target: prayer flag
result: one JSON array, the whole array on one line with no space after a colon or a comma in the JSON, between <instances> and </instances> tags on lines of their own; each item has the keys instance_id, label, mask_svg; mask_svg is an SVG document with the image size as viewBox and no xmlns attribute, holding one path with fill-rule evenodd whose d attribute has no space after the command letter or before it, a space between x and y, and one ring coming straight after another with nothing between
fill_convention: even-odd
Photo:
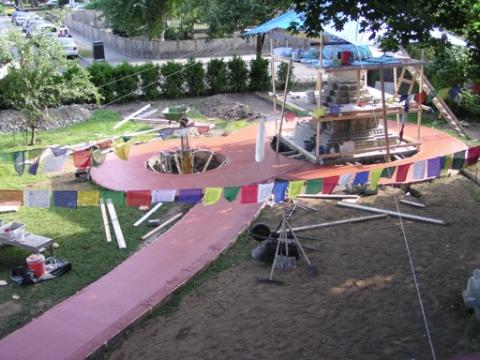
<instances>
[{"instance_id":1,"label":"prayer flag","mask_svg":"<svg viewBox=\"0 0 480 360\"><path fill-rule=\"evenodd\" d=\"M3 205L21 206L23 202L23 191L21 190L0 190L0 204Z\"/></svg>"},{"instance_id":2,"label":"prayer flag","mask_svg":"<svg viewBox=\"0 0 480 360\"><path fill-rule=\"evenodd\" d=\"M437 158L429 159L427 162L427 177L437 177L440 175L441 167L442 157L435 157Z\"/></svg>"},{"instance_id":3,"label":"prayer flag","mask_svg":"<svg viewBox=\"0 0 480 360\"><path fill-rule=\"evenodd\" d=\"M223 188L219 187L208 187L206 188L205 189L205 193L203 199L203 204L206 206L210 205L214 205L216 203L220 200L222 196Z\"/></svg>"},{"instance_id":4,"label":"prayer flag","mask_svg":"<svg viewBox=\"0 0 480 360\"><path fill-rule=\"evenodd\" d=\"M110 199L115 206L124 206L125 204L125 197L123 192L111 191L105 190L100 192L100 198L105 199L103 200Z\"/></svg>"},{"instance_id":5,"label":"prayer flag","mask_svg":"<svg viewBox=\"0 0 480 360\"><path fill-rule=\"evenodd\" d=\"M267 201L272 193L274 182L270 182L272 183L263 184L259 184L258 187L258 195L257 202L261 203Z\"/></svg>"},{"instance_id":6,"label":"prayer flag","mask_svg":"<svg viewBox=\"0 0 480 360\"><path fill-rule=\"evenodd\" d=\"M307 180L306 184L306 188L305 193L308 194L317 194L321 192L322 191L323 183L323 179L319 178L321 179L317 179Z\"/></svg>"},{"instance_id":7,"label":"prayer flag","mask_svg":"<svg viewBox=\"0 0 480 360\"><path fill-rule=\"evenodd\" d=\"M151 194L152 198L152 203L167 202L174 202L175 200L176 190L174 189L164 189L160 190L152 190Z\"/></svg>"},{"instance_id":8,"label":"prayer flag","mask_svg":"<svg viewBox=\"0 0 480 360\"><path fill-rule=\"evenodd\" d=\"M451 168L452 163L453 159L453 155L447 155L443 157L441 161L442 166L442 170L447 170Z\"/></svg>"},{"instance_id":9,"label":"prayer flag","mask_svg":"<svg viewBox=\"0 0 480 360\"><path fill-rule=\"evenodd\" d=\"M339 183L340 186L345 187L349 184L353 175L354 174L348 173L350 174L344 174L340 176Z\"/></svg>"},{"instance_id":10,"label":"prayer flag","mask_svg":"<svg viewBox=\"0 0 480 360\"><path fill-rule=\"evenodd\" d=\"M280 180L276 180L278 181L275 181L273 190L274 196L274 202L276 203L280 203L284 202L285 198L285 194L288 186L288 181Z\"/></svg>"},{"instance_id":11,"label":"prayer flag","mask_svg":"<svg viewBox=\"0 0 480 360\"><path fill-rule=\"evenodd\" d=\"M53 148L54 147L50 148L51 151L55 157L61 157L67 154L67 149L65 148L59 148L61 147Z\"/></svg>"},{"instance_id":12,"label":"prayer flag","mask_svg":"<svg viewBox=\"0 0 480 360\"><path fill-rule=\"evenodd\" d=\"M114 145L113 150L114 148L114 152L120 159L124 160L128 160L131 144L129 143L122 143Z\"/></svg>"},{"instance_id":13,"label":"prayer flag","mask_svg":"<svg viewBox=\"0 0 480 360\"><path fill-rule=\"evenodd\" d=\"M131 207L136 207L145 206L150 207L151 201L151 191L147 190L136 190L134 191L127 191L126 194L126 206Z\"/></svg>"},{"instance_id":14,"label":"prayer flag","mask_svg":"<svg viewBox=\"0 0 480 360\"><path fill-rule=\"evenodd\" d=\"M251 185L246 185L241 187L241 204L243 204L256 203L258 198L258 186L257 184L253 184Z\"/></svg>"},{"instance_id":15,"label":"prayer flag","mask_svg":"<svg viewBox=\"0 0 480 360\"><path fill-rule=\"evenodd\" d=\"M23 175L25 167L25 151L18 151L13 153L14 168L19 175Z\"/></svg>"},{"instance_id":16,"label":"prayer flag","mask_svg":"<svg viewBox=\"0 0 480 360\"><path fill-rule=\"evenodd\" d=\"M77 199L78 206L82 207L91 206L99 206L99 195L100 195L98 191L79 191L78 194L78 201Z\"/></svg>"},{"instance_id":17,"label":"prayer flag","mask_svg":"<svg viewBox=\"0 0 480 360\"><path fill-rule=\"evenodd\" d=\"M468 149L468 153L466 161L466 165L473 165L477 163L480 155L480 145L472 148L470 148Z\"/></svg>"},{"instance_id":18,"label":"prayer flag","mask_svg":"<svg viewBox=\"0 0 480 360\"><path fill-rule=\"evenodd\" d=\"M456 170L460 170L463 168L465 161L466 150L462 150L464 151L461 151L454 153L453 158L452 165L452 169Z\"/></svg>"},{"instance_id":19,"label":"prayer flag","mask_svg":"<svg viewBox=\"0 0 480 360\"><path fill-rule=\"evenodd\" d=\"M77 192L75 191L53 191L53 202L55 207L70 208L76 209L77 207Z\"/></svg>"},{"instance_id":20,"label":"prayer flag","mask_svg":"<svg viewBox=\"0 0 480 360\"><path fill-rule=\"evenodd\" d=\"M387 168L383 168L382 172L380 176L382 178L392 178L395 172L396 168L397 167L389 167Z\"/></svg>"},{"instance_id":21,"label":"prayer flag","mask_svg":"<svg viewBox=\"0 0 480 360\"><path fill-rule=\"evenodd\" d=\"M105 161L106 156L107 155L103 153L102 150L98 149L92 152L92 157L91 155L92 160L92 164L96 167L100 165Z\"/></svg>"},{"instance_id":22,"label":"prayer flag","mask_svg":"<svg viewBox=\"0 0 480 360\"><path fill-rule=\"evenodd\" d=\"M50 151L47 150L44 156L43 163L43 173L47 173L61 171L68 156L68 154L66 150L64 151L62 155L58 155L57 157L51 148Z\"/></svg>"},{"instance_id":23,"label":"prayer flag","mask_svg":"<svg viewBox=\"0 0 480 360\"><path fill-rule=\"evenodd\" d=\"M225 187L224 190L224 197L227 201L232 202L237 198L238 194L240 191L240 187Z\"/></svg>"},{"instance_id":24,"label":"prayer flag","mask_svg":"<svg viewBox=\"0 0 480 360\"><path fill-rule=\"evenodd\" d=\"M399 165L397 168L396 178L396 182L405 182L407 177L408 171L411 165L411 163L407 164Z\"/></svg>"},{"instance_id":25,"label":"prayer flag","mask_svg":"<svg viewBox=\"0 0 480 360\"><path fill-rule=\"evenodd\" d=\"M179 191L179 201L182 202L186 203L195 204L199 202L203 196L202 189L182 189L180 190Z\"/></svg>"},{"instance_id":26,"label":"prayer flag","mask_svg":"<svg viewBox=\"0 0 480 360\"><path fill-rule=\"evenodd\" d=\"M32 149L27 151L27 156L26 156L28 160L33 160L37 158L42 154L45 149L43 148L38 148L36 149Z\"/></svg>"},{"instance_id":27,"label":"prayer flag","mask_svg":"<svg viewBox=\"0 0 480 360\"><path fill-rule=\"evenodd\" d=\"M74 166L77 168L83 169L91 166L91 151L90 149L86 149L84 150L76 151L72 154Z\"/></svg>"},{"instance_id":28,"label":"prayer flag","mask_svg":"<svg viewBox=\"0 0 480 360\"><path fill-rule=\"evenodd\" d=\"M339 178L339 176L330 176L332 177L327 177L322 180L324 181L323 186L322 193L325 194L331 194L335 188L338 182Z\"/></svg>"},{"instance_id":29,"label":"prayer flag","mask_svg":"<svg viewBox=\"0 0 480 360\"><path fill-rule=\"evenodd\" d=\"M25 190L24 193L24 206L32 208L50 208L51 191L47 190Z\"/></svg>"},{"instance_id":30,"label":"prayer flag","mask_svg":"<svg viewBox=\"0 0 480 360\"><path fill-rule=\"evenodd\" d=\"M290 181L288 187L288 197L292 199L298 196L301 192L305 182L304 180L296 180L294 181Z\"/></svg>"},{"instance_id":31,"label":"prayer flag","mask_svg":"<svg viewBox=\"0 0 480 360\"><path fill-rule=\"evenodd\" d=\"M366 184L368 181L369 171L362 171L364 172L360 172L356 173L352 183L353 185L357 185Z\"/></svg>"},{"instance_id":32,"label":"prayer flag","mask_svg":"<svg viewBox=\"0 0 480 360\"><path fill-rule=\"evenodd\" d=\"M413 175L412 179L415 180L421 180L425 179L425 173L426 161L424 160L420 161L418 161L413 164Z\"/></svg>"},{"instance_id":33,"label":"prayer flag","mask_svg":"<svg viewBox=\"0 0 480 360\"><path fill-rule=\"evenodd\" d=\"M383 171L383 169L372 169L370 173L370 188L373 189L377 189L379 180Z\"/></svg>"},{"instance_id":34,"label":"prayer flag","mask_svg":"<svg viewBox=\"0 0 480 360\"><path fill-rule=\"evenodd\" d=\"M35 175L37 174L40 162L40 158L39 158L35 160L33 164L29 167L28 171L30 175Z\"/></svg>"}]
</instances>

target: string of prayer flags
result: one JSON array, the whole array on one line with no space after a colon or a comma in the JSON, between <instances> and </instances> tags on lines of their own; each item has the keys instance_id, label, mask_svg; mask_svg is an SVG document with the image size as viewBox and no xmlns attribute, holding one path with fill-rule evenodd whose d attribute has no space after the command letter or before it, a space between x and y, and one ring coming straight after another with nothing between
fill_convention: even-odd
<instances>
[{"instance_id":1,"label":"string of prayer flags","mask_svg":"<svg viewBox=\"0 0 480 360\"><path fill-rule=\"evenodd\" d=\"M332 194L332 193L336 186L338 182L339 178L339 176L332 176L324 178L323 185L322 193L325 194Z\"/></svg>"},{"instance_id":2,"label":"string of prayer flags","mask_svg":"<svg viewBox=\"0 0 480 360\"><path fill-rule=\"evenodd\" d=\"M440 175L442 162L442 157L435 157L437 158L429 159L427 162L427 176L428 178L433 177L437 177Z\"/></svg>"},{"instance_id":3,"label":"string of prayer flags","mask_svg":"<svg viewBox=\"0 0 480 360\"><path fill-rule=\"evenodd\" d=\"M478 162L480 154L480 145L472 148L468 148L468 152L466 160L466 165L468 165L468 166L476 164Z\"/></svg>"},{"instance_id":4,"label":"string of prayer flags","mask_svg":"<svg viewBox=\"0 0 480 360\"><path fill-rule=\"evenodd\" d=\"M383 169L373 169L370 173L370 188L376 190L378 187L378 183L380 178L383 171Z\"/></svg>"},{"instance_id":5,"label":"string of prayer flags","mask_svg":"<svg viewBox=\"0 0 480 360\"><path fill-rule=\"evenodd\" d=\"M442 158L442 170L447 170L451 168L453 160L453 155L447 155Z\"/></svg>"},{"instance_id":6,"label":"string of prayer flags","mask_svg":"<svg viewBox=\"0 0 480 360\"><path fill-rule=\"evenodd\" d=\"M56 153L59 155L55 155L55 149L51 148L46 151L43 160L43 173L48 173L61 171L63 169L65 161L67 160L68 155L67 150L61 149Z\"/></svg>"},{"instance_id":7,"label":"string of prayer flags","mask_svg":"<svg viewBox=\"0 0 480 360\"><path fill-rule=\"evenodd\" d=\"M199 189L183 189L179 190L179 201L185 203L195 204L199 202L202 199L203 193L202 189L198 188Z\"/></svg>"},{"instance_id":8,"label":"string of prayer flags","mask_svg":"<svg viewBox=\"0 0 480 360\"><path fill-rule=\"evenodd\" d=\"M288 181L280 180L276 180L274 184L273 192L274 194L274 202L276 203L280 203L284 202L286 196L286 192L288 185Z\"/></svg>"},{"instance_id":9,"label":"string of prayer flags","mask_svg":"<svg viewBox=\"0 0 480 360\"><path fill-rule=\"evenodd\" d=\"M175 189L165 189L161 190L152 190L151 195L152 199L152 203L167 202L173 202L175 201L176 191Z\"/></svg>"},{"instance_id":10,"label":"string of prayer flags","mask_svg":"<svg viewBox=\"0 0 480 360\"><path fill-rule=\"evenodd\" d=\"M0 204L2 205L17 206L21 206L23 203L23 191L21 190L0 190Z\"/></svg>"},{"instance_id":11,"label":"string of prayer flags","mask_svg":"<svg viewBox=\"0 0 480 360\"><path fill-rule=\"evenodd\" d=\"M383 169L381 174L380 177L383 178L387 178L391 179L395 173L396 167L388 167Z\"/></svg>"},{"instance_id":12,"label":"string of prayer flags","mask_svg":"<svg viewBox=\"0 0 480 360\"><path fill-rule=\"evenodd\" d=\"M290 181L289 183L288 190L288 194L289 198L294 198L301 194L303 186L304 186L305 182L304 180L297 180L293 181Z\"/></svg>"},{"instance_id":13,"label":"string of prayer flags","mask_svg":"<svg viewBox=\"0 0 480 360\"><path fill-rule=\"evenodd\" d=\"M100 198L104 199L105 202L109 198L115 206L119 206L121 207L125 205L125 197L123 192L112 191L106 190L102 190L104 191L100 191Z\"/></svg>"},{"instance_id":14,"label":"string of prayer flags","mask_svg":"<svg viewBox=\"0 0 480 360\"><path fill-rule=\"evenodd\" d=\"M366 184L368 181L369 172L367 171L362 171L364 172L360 172L356 173L352 183L353 185L357 185Z\"/></svg>"},{"instance_id":15,"label":"string of prayer flags","mask_svg":"<svg viewBox=\"0 0 480 360\"><path fill-rule=\"evenodd\" d=\"M28 172L29 174L34 176L37 175L38 170L40 163L40 157L36 159L33 164L29 166Z\"/></svg>"},{"instance_id":16,"label":"string of prayer flags","mask_svg":"<svg viewBox=\"0 0 480 360\"><path fill-rule=\"evenodd\" d=\"M24 206L31 208L49 208L51 199L51 191L47 190L27 190L23 192L24 202Z\"/></svg>"},{"instance_id":17,"label":"string of prayer flags","mask_svg":"<svg viewBox=\"0 0 480 360\"><path fill-rule=\"evenodd\" d=\"M397 168L396 179L395 181L400 183L401 182L405 182L407 177L408 172L411 165L411 163L406 164L400 165Z\"/></svg>"},{"instance_id":18,"label":"string of prayer flags","mask_svg":"<svg viewBox=\"0 0 480 360\"><path fill-rule=\"evenodd\" d=\"M53 191L53 203L55 207L69 208L76 209L77 207L77 192L75 191Z\"/></svg>"},{"instance_id":19,"label":"string of prayer flags","mask_svg":"<svg viewBox=\"0 0 480 360\"><path fill-rule=\"evenodd\" d=\"M452 169L456 170L460 170L463 168L465 161L466 150L462 150L464 151L461 151L454 153L452 163Z\"/></svg>"},{"instance_id":20,"label":"string of prayer flags","mask_svg":"<svg viewBox=\"0 0 480 360\"><path fill-rule=\"evenodd\" d=\"M29 160L33 160L36 159L41 156L41 155L45 150L45 148L38 148L34 149L28 150L26 158Z\"/></svg>"},{"instance_id":21,"label":"string of prayer flags","mask_svg":"<svg viewBox=\"0 0 480 360\"><path fill-rule=\"evenodd\" d=\"M240 191L240 187L225 187L224 190L224 197L227 201L232 202L236 199Z\"/></svg>"},{"instance_id":22,"label":"string of prayer flags","mask_svg":"<svg viewBox=\"0 0 480 360\"><path fill-rule=\"evenodd\" d=\"M354 175L350 173L348 174L344 174L340 176L338 185L342 187L347 187L347 186L350 182L353 176Z\"/></svg>"},{"instance_id":23,"label":"string of prayer flags","mask_svg":"<svg viewBox=\"0 0 480 360\"><path fill-rule=\"evenodd\" d=\"M99 191L79 191L78 194L77 205L80 207L85 207L98 206L99 204L99 195L100 195Z\"/></svg>"},{"instance_id":24,"label":"string of prayer flags","mask_svg":"<svg viewBox=\"0 0 480 360\"><path fill-rule=\"evenodd\" d=\"M413 172L412 179L415 180L421 180L425 179L425 175L426 161L424 160L420 160L422 161L418 161L413 164Z\"/></svg>"},{"instance_id":25,"label":"string of prayer flags","mask_svg":"<svg viewBox=\"0 0 480 360\"><path fill-rule=\"evenodd\" d=\"M18 151L13 153L13 157L14 167L15 170L20 176L23 175L25 167L25 151Z\"/></svg>"},{"instance_id":26,"label":"string of prayer flags","mask_svg":"<svg viewBox=\"0 0 480 360\"><path fill-rule=\"evenodd\" d=\"M260 184L258 186L258 196L257 201L258 203L262 203L268 200L270 197L271 196L274 184L274 182L270 182L272 183Z\"/></svg>"},{"instance_id":27,"label":"string of prayer flags","mask_svg":"<svg viewBox=\"0 0 480 360\"><path fill-rule=\"evenodd\" d=\"M130 151L131 145L130 143L120 143L113 146L114 153L121 159L126 161L128 159Z\"/></svg>"},{"instance_id":28,"label":"string of prayer flags","mask_svg":"<svg viewBox=\"0 0 480 360\"><path fill-rule=\"evenodd\" d=\"M89 149L85 149L83 150L75 151L72 156L74 165L76 168L83 169L91 166L92 161L91 160L91 150Z\"/></svg>"},{"instance_id":29,"label":"string of prayer flags","mask_svg":"<svg viewBox=\"0 0 480 360\"><path fill-rule=\"evenodd\" d=\"M92 165L95 167L100 166L104 162L106 158L106 154L101 151L103 150L97 149L93 151L91 156L92 160Z\"/></svg>"},{"instance_id":30,"label":"string of prayer flags","mask_svg":"<svg viewBox=\"0 0 480 360\"><path fill-rule=\"evenodd\" d=\"M305 193L308 194L317 194L321 192L322 191L323 183L323 179L319 178L321 179L317 179L307 180L306 183L306 188Z\"/></svg>"},{"instance_id":31,"label":"string of prayer flags","mask_svg":"<svg viewBox=\"0 0 480 360\"><path fill-rule=\"evenodd\" d=\"M256 184L252 184L250 185L246 185L241 187L241 204L245 204L256 203L258 198L258 185Z\"/></svg>"},{"instance_id":32,"label":"string of prayer flags","mask_svg":"<svg viewBox=\"0 0 480 360\"><path fill-rule=\"evenodd\" d=\"M213 205L215 204L221 199L223 191L223 188L219 187L208 187L205 189L205 193L203 199L203 204L207 206L209 205Z\"/></svg>"},{"instance_id":33,"label":"string of prayer flags","mask_svg":"<svg viewBox=\"0 0 480 360\"><path fill-rule=\"evenodd\" d=\"M138 207L143 206L150 207L151 201L151 191L147 191L135 190L133 191L127 191L126 194L126 206L131 207Z\"/></svg>"}]
</instances>

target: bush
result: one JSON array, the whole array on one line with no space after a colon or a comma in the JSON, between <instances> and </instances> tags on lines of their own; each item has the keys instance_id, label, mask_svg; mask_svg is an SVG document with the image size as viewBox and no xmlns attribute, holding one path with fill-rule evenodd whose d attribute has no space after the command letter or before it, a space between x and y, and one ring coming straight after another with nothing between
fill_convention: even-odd
<instances>
[{"instance_id":1,"label":"bush","mask_svg":"<svg viewBox=\"0 0 480 360\"><path fill-rule=\"evenodd\" d=\"M202 63L198 62L191 58L190 58L184 68L184 77L186 84L187 89L187 93L192 96L202 96L205 92L205 71Z\"/></svg>"},{"instance_id":2,"label":"bush","mask_svg":"<svg viewBox=\"0 0 480 360\"><path fill-rule=\"evenodd\" d=\"M135 73L137 72L137 68L133 66L128 63L124 62L114 68L114 79L117 80L114 84L115 92L115 100L118 100L120 102L125 102L134 100L137 96L137 91L139 88L139 77Z\"/></svg>"},{"instance_id":3,"label":"bush","mask_svg":"<svg viewBox=\"0 0 480 360\"><path fill-rule=\"evenodd\" d=\"M206 76L206 80L209 90L210 94L216 94L227 91L227 79L228 73L226 64L223 59L212 59L208 62Z\"/></svg>"},{"instance_id":4,"label":"bush","mask_svg":"<svg viewBox=\"0 0 480 360\"><path fill-rule=\"evenodd\" d=\"M140 72L141 86L143 94L143 98L146 100L154 100L160 97L159 85L160 77L160 70L158 66L151 63L147 63L137 67L138 71Z\"/></svg>"},{"instance_id":5,"label":"bush","mask_svg":"<svg viewBox=\"0 0 480 360\"><path fill-rule=\"evenodd\" d=\"M256 58L251 61L249 77L250 77L250 91L263 91L268 90L271 86L271 79L269 73L268 67L269 65L269 61L260 57Z\"/></svg>"},{"instance_id":6,"label":"bush","mask_svg":"<svg viewBox=\"0 0 480 360\"><path fill-rule=\"evenodd\" d=\"M107 103L111 102L115 97L115 83L111 83L114 79L114 68L110 64L103 62L95 63L88 68L93 83L98 89L100 94L103 98L103 102Z\"/></svg>"},{"instance_id":7,"label":"bush","mask_svg":"<svg viewBox=\"0 0 480 360\"><path fill-rule=\"evenodd\" d=\"M170 61L165 64L161 66L160 71L163 79L161 85L162 93L165 97L170 98L178 99L182 95L183 79L183 65L181 64Z\"/></svg>"},{"instance_id":8,"label":"bush","mask_svg":"<svg viewBox=\"0 0 480 360\"><path fill-rule=\"evenodd\" d=\"M288 64L286 63L281 63L278 70L277 77L276 85L277 89L284 89L287 80ZM293 71L294 67L292 63L290 73L288 79L288 88L291 89L294 84L294 80Z\"/></svg>"},{"instance_id":9,"label":"bush","mask_svg":"<svg viewBox=\"0 0 480 360\"><path fill-rule=\"evenodd\" d=\"M248 72L246 64L244 60L238 56L234 56L227 64L228 70L228 87L229 91L236 92L242 92L248 90Z\"/></svg>"}]
</instances>

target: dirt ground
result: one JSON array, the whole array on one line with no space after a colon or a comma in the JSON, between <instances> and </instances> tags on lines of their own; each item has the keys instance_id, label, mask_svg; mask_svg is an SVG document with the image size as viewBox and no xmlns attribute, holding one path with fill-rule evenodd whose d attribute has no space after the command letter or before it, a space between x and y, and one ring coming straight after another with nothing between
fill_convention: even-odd
<instances>
[{"instance_id":1,"label":"dirt ground","mask_svg":"<svg viewBox=\"0 0 480 360\"><path fill-rule=\"evenodd\" d=\"M398 218L385 219L313 230L301 234L317 237L323 241L302 241L304 245L315 247L321 251L308 251L311 261L318 267L319 275L311 280L307 275L305 263L302 259L295 270L277 270L275 277L285 282L283 286L258 283L255 279L268 277L268 265L249 260L221 272L184 297L177 311L171 314L152 317L133 330L119 348L111 354L111 359L398 359L432 359L411 273L404 240ZM480 188L460 175L417 186L428 206L422 210L401 204L401 211L442 219L448 222L448 227L404 220L405 231L412 254L437 358L446 359L456 354L480 351L480 327L473 314L464 308L460 294L473 270L480 265L479 223L476 216L480 209ZM309 204L317 208L318 212L300 210L293 216L293 226L368 215L361 211L337 207L332 201L311 200ZM376 196L361 199L360 203L395 210L394 194L401 196L400 189L387 188ZM259 221L265 221L273 227L278 223L279 209L264 209ZM252 249L256 244L250 239Z\"/></svg>"}]
</instances>

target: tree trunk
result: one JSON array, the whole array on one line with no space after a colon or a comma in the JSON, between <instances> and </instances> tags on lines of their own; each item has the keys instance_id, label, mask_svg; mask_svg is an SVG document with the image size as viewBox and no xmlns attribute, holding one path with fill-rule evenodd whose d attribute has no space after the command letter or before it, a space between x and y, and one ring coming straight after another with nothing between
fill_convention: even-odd
<instances>
[{"instance_id":1,"label":"tree trunk","mask_svg":"<svg viewBox=\"0 0 480 360\"><path fill-rule=\"evenodd\" d=\"M265 39L265 34L261 34L263 35L257 35L256 40L256 57L259 58L262 56L262 51Z\"/></svg>"},{"instance_id":2,"label":"tree trunk","mask_svg":"<svg viewBox=\"0 0 480 360\"><path fill-rule=\"evenodd\" d=\"M29 146L35 145L36 139L36 125L31 124L33 125L30 126L31 132L31 140L29 145L31 145Z\"/></svg>"}]
</instances>

